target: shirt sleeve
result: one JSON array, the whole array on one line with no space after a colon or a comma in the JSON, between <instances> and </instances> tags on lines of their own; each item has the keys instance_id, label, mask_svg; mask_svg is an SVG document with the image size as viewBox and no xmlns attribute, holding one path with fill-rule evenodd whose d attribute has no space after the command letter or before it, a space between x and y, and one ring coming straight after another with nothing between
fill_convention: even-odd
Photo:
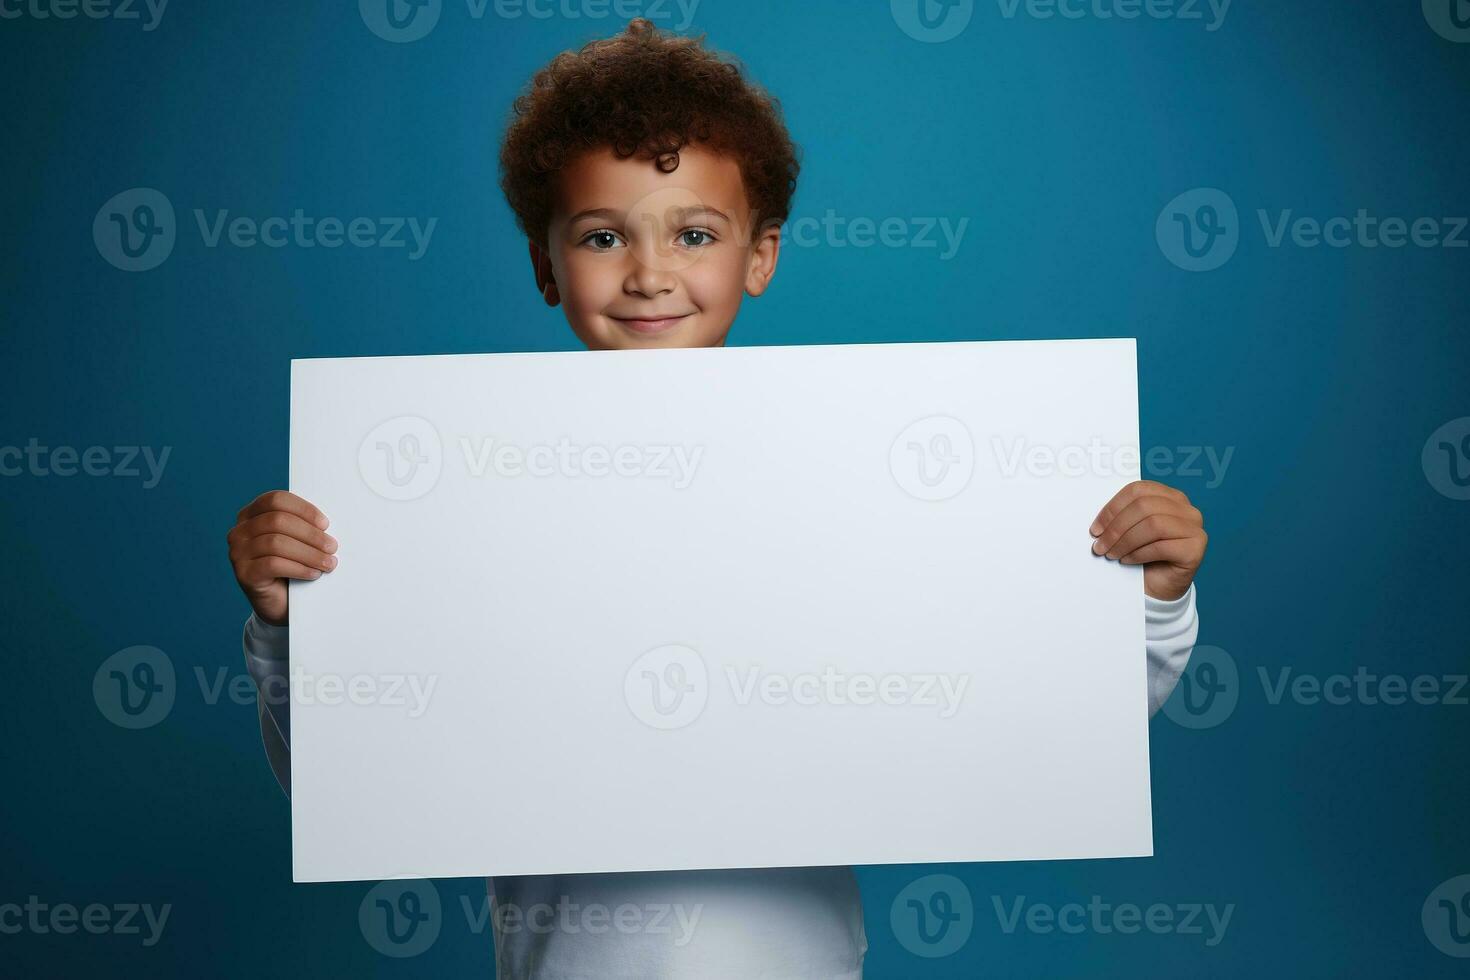
<instances>
[{"instance_id":1,"label":"shirt sleeve","mask_svg":"<svg viewBox=\"0 0 1470 980\"><path fill-rule=\"evenodd\" d=\"M1199 627L1195 589L1192 583L1185 595L1176 600L1168 601L1145 596L1145 625L1149 716L1156 714L1171 694L1187 664L1196 641Z\"/></svg>"},{"instance_id":2,"label":"shirt sleeve","mask_svg":"<svg viewBox=\"0 0 1470 980\"><path fill-rule=\"evenodd\" d=\"M289 799L291 783L290 760L289 627L268 625L253 613L244 625L243 648L248 671L255 685L262 738L269 763L278 782Z\"/></svg>"}]
</instances>

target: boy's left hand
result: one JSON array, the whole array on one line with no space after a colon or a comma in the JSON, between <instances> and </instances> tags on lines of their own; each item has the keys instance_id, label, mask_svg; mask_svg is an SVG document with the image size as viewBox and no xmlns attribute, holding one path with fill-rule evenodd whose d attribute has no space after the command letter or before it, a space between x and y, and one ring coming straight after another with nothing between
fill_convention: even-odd
<instances>
[{"instance_id":1,"label":"boy's left hand","mask_svg":"<svg viewBox=\"0 0 1470 980\"><path fill-rule=\"evenodd\" d=\"M1204 532L1202 515L1182 492L1154 481L1137 481L1126 486L1111 499L1098 515L1090 529L1094 537L1093 552L1127 565L1145 565L1145 594L1157 599L1176 600L1187 592L1205 553L1208 535Z\"/></svg>"}]
</instances>

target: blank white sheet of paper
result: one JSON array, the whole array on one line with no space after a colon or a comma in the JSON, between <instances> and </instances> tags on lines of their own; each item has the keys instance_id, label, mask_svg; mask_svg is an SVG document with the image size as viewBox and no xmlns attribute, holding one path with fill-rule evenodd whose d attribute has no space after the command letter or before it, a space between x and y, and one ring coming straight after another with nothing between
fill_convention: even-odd
<instances>
[{"instance_id":1,"label":"blank white sheet of paper","mask_svg":"<svg viewBox=\"0 0 1470 980\"><path fill-rule=\"evenodd\" d=\"M290 488L325 511L340 545L338 570L290 589L293 867L296 881L1142 856L1152 854L1142 571L1092 556L1089 526L1100 507L1139 472L1136 354L1133 340L913 344L317 359L292 361Z\"/></svg>"}]
</instances>

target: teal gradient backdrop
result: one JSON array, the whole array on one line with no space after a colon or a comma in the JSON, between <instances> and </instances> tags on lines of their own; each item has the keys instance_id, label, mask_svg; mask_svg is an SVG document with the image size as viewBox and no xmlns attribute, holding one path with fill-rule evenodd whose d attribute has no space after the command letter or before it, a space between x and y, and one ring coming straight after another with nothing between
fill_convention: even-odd
<instances>
[{"instance_id":1,"label":"teal gradient backdrop","mask_svg":"<svg viewBox=\"0 0 1470 980\"><path fill-rule=\"evenodd\" d=\"M860 869L870 944L868 976L1460 976L1470 949L1446 925L1470 928L1470 904L1420 918L1433 890L1470 870L1465 829L1470 708L1460 704L1309 703L1310 697L1271 697L1280 673L1453 677L1467 672L1469 507L1425 443L1441 425L1469 416L1470 234L1447 220L1470 213L1470 44L1451 40L1460 3L1236 0L1223 17L1098 17L1119 5L1099 0L1075 20L1004 2L977 2L959 35L935 44L905 33L903 4L702 0L687 27L734 54L781 99L804 160L794 216L810 234L785 249L774 288L742 310L731 341L740 345L1137 336L1145 445L1162 449L1152 475L1185 489L1205 513L1212 546L1198 584L1204 644L1225 650L1237 686L1234 713L1199 729L1175 706L1151 723L1157 857L1145 860ZM0 956L21 976L484 976L492 973L489 935L467 927L460 899L480 909L482 882L442 880L443 930L428 952L404 961L379 955L358 928L364 885L291 885L288 806L265 764L253 703L229 695L244 673L239 632L248 611L225 560L224 534L247 499L286 482L287 364L290 357L575 349L575 337L534 291L524 246L497 188L496 147L510 99L554 53L622 27L594 3L543 3L544 18L445 0L433 30L406 44L378 37L356 3L170 3L158 20L51 16L46 0L0 0L5 99L0 115L2 445L170 447L162 479L16 474L0 478L5 759L0 902L170 904L159 942L113 933L0 932ZM193 213L437 220L426 248L209 246ZM994 905L1087 903L1096 894L1109 903L1234 906L1225 935L1004 930ZM92 696L93 673L115 651L142 643L165 651L178 673L176 704L164 722L136 731L112 724ZM906 885L932 872L955 875L974 899L971 938L948 957L918 957L894 935L889 908ZM93 237L94 218L112 196L140 187L160 191L177 215L174 249L149 271L117 269ZM1322 222L1362 211L1374 218L1435 219L1442 245L1315 247L1272 235L1284 212ZM1169 202L1195 188L1218 188L1237 210L1210 272L1180 269ZM953 249L913 241L926 222L961 233ZM862 223L897 219L889 244L863 245ZM1207 447L1229 466L1186 473L1191 447ZM1177 212L1202 234L1207 216L1192 205ZM683 21L674 3L633 8Z\"/></svg>"}]
</instances>

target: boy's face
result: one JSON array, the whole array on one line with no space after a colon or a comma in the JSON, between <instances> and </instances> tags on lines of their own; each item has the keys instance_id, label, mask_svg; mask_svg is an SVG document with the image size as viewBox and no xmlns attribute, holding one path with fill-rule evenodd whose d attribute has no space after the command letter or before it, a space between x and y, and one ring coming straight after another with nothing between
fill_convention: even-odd
<instances>
[{"instance_id":1,"label":"boy's face","mask_svg":"<svg viewBox=\"0 0 1470 980\"><path fill-rule=\"evenodd\" d=\"M572 330L591 349L709 347L723 344L745 294L763 294L775 270L780 241L779 228L755 229L759 217L751 214L737 162L698 146L684 147L676 171L663 174L648 157L619 158L607 147L587 153L559 172L547 247L529 246L539 289L549 305L561 304Z\"/></svg>"}]
</instances>

